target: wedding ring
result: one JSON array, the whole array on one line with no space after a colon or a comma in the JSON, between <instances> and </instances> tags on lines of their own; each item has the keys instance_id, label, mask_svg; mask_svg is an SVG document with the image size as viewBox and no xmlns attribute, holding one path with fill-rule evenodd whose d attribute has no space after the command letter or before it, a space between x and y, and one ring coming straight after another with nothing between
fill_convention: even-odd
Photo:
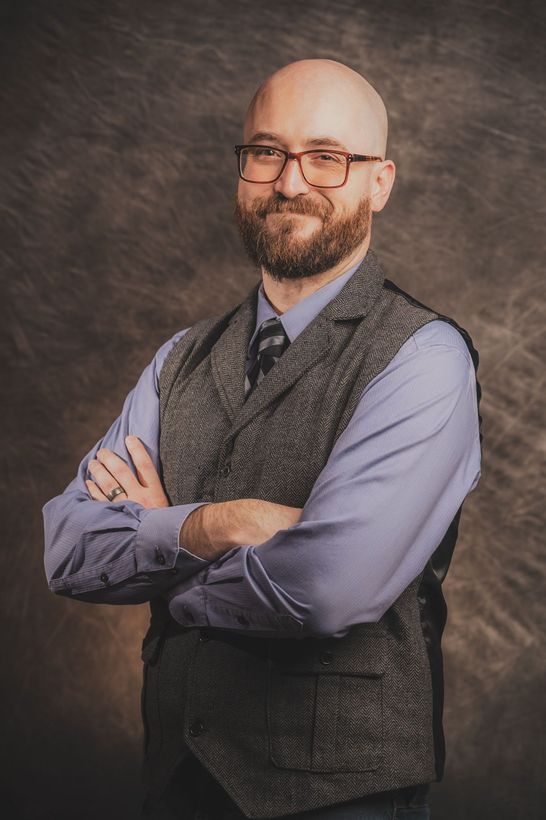
<instances>
[{"instance_id":1,"label":"wedding ring","mask_svg":"<svg viewBox=\"0 0 546 820\"><path fill-rule=\"evenodd\" d=\"M124 493L125 491L122 487L118 486L117 486L107 493L106 492L106 497L107 497L109 501L113 501L114 498L121 493Z\"/></svg>"}]
</instances>

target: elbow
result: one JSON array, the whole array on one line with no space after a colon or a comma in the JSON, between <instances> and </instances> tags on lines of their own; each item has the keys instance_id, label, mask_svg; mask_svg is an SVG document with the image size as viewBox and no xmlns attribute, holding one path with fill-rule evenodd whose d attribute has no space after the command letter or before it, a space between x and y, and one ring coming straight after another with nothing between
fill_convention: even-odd
<instances>
[{"instance_id":1,"label":"elbow","mask_svg":"<svg viewBox=\"0 0 546 820\"><path fill-rule=\"evenodd\" d=\"M63 580L61 568L56 565L52 565L47 559L47 554L44 563L45 575L48 588L51 593L65 597L72 597L70 589Z\"/></svg>"},{"instance_id":2,"label":"elbow","mask_svg":"<svg viewBox=\"0 0 546 820\"><path fill-rule=\"evenodd\" d=\"M330 588L328 595L319 589L315 588L308 598L305 615L302 619L304 636L322 638L335 636L339 633L345 634L351 625L347 623L348 614L346 608Z\"/></svg>"},{"instance_id":3,"label":"elbow","mask_svg":"<svg viewBox=\"0 0 546 820\"><path fill-rule=\"evenodd\" d=\"M50 499L42 508L43 524L44 546L43 563L45 575L48 587L51 592L57 594L63 594L66 590L62 580L63 576L66 572L68 560L64 550L60 550L55 546L60 542L61 529L55 518L55 499Z\"/></svg>"},{"instance_id":4,"label":"elbow","mask_svg":"<svg viewBox=\"0 0 546 820\"><path fill-rule=\"evenodd\" d=\"M61 556L54 548L55 540L51 538L46 528L45 535L45 546L43 563L46 580L49 589L52 593L64 595L70 592L67 585L64 580L69 571L71 556Z\"/></svg>"},{"instance_id":5,"label":"elbow","mask_svg":"<svg viewBox=\"0 0 546 820\"><path fill-rule=\"evenodd\" d=\"M340 613L329 612L322 609L309 615L303 623L302 637L329 638L333 637L337 638L345 636L353 624L348 623L346 618L340 617Z\"/></svg>"},{"instance_id":6,"label":"elbow","mask_svg":"<svg viewBox=\"0 0 546 820\"><path fill-rule=\"evenodd\" d=\"M57 596L65 598L74 598L73 593L70 587L64 582L63 578L56 577L54 572L49 572L47 566L45 572L47 585L49 592Z\"/></svg>"},{"instance_id":7,"label":"elbow","mask_svg":"<svg viewBox=\"0 0 546 820\"><path fill-rule=\"evenodd\" d=\"M480 480L481 476L481 468L478 468L477 472L476 472L472 481L469 488L468 493L474 491L478 484Z\"/></svg>"},{"instance_id":8,"label":"elbow","mask_svg":"<svg viewBox=\"0 0 546 820\"><path fill-rule=\"evenodd\" d=\"M313 595L309 597L306 615L303 621L303 632L305 636L322 638L331 637L344 637L353 625L364 622L378 622L383 616L388 606L379 600L375 602L375 606L369 605L364 613L361 606L357 611L351 606L346 594L339 590L332 584L327 584L321 589L315 588Z\"/></svg>"},{"instance_id":9,"label":"elbow","mask_svg":"<svg viewBox=\"0 0 546 820\"><path fill-rule=\"evenodd\" d=\"M45 576L48 588L53 593L57 593L62 585L60 578L62 576L62 572L57 562L52 560L52 554L46 538L44 558L43 563Z\"/></svg>"},{"instance_id":10,"label":"elbow","mask_svg":"<svg viewBox=\"0 0 546 820\"><path fill-rule=\"evenodd\" d=\"M338 624L331 621L324 617L323 612L320 615L314 616L307 619L303 624L302 637L308 637L323 638L332 637L340 631Z\"/></svg>"}]
</instances>

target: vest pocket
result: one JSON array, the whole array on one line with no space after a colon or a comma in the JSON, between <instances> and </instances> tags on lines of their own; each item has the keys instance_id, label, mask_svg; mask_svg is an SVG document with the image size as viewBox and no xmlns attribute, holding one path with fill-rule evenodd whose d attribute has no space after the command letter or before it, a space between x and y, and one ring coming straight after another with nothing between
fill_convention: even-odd
<instances>
[{"instance_id":1,"label":"vest pocket","mask_svg":"<svg viewBox=\"0 0 546 820\"><path fill-rule=\"evenodd\" d=\"M277 767L321 772L375 770L380 766L383 749L383 677L386 665L387 641L385 632L371 632L363 636L349 635L341 639L311 639L309 644L296 640L289 653L269 657L268 668L267 720L270 761Z\"/></svg>"}]
</instances>

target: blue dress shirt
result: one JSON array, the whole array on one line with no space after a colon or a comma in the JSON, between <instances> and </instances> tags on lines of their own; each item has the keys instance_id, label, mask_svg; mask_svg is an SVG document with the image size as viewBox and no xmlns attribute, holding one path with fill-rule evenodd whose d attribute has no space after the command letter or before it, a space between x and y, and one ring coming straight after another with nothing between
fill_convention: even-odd
<instances>
[{"instance_id":1,"label":"blue dress shirt","mask_svg":"<svg viewBox=\"0 0 546 820\"><path fill-rule=\"evenodd\" d=\"M378 620L425 565L442 538L464 498L478 483L481 465L475 371L462 335L444 320L433 320L416 331L401 347L386 368L367 385L347 427L339 437L304 506L299 522L261 543L237 546L212 562L200 558L179 545L179 531L190 512L208 501L147 510L135 501L98 502L91 498L83 481L92 477L86 467L102 446L113 450L134 470L124 439L128 433L139 437L158 468L159 451L159 375L168 351L189 329L178 331L158 351L126 398L120 416L81 461L76 476L61 493L44 504L45 570L51 591L86 601L117 604L142 603L157 595L165 595L173 618L187 626L208 626L269 637L303 634L344 636L352 624ZM309 295L279 316L291 342L340 291L361 263L361 259L348 271ZM277 315L260 286L258 293L257 318L248 353L263 321ZM160 566L155 559L158 546L167 560Z\"/></svg>"}]
</instances>

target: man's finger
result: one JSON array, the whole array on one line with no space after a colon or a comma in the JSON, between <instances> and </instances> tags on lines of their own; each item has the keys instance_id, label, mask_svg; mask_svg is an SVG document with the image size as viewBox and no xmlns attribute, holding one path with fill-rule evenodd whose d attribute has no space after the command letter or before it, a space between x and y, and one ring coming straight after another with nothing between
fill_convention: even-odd
<instances>
[{"instance_id":1,"label":"man's finger","mask_svg":"<svg viewBox=\"0 0 546 820\"><path fill-rule=\"evenodd\" d=\"M119 485L119 480L111 474L101 462L96 459L92 459L89 463L88 468L91 474L95 484L102 493L107 494Z\"/></svg>"},{"instance_id":2,"label":"man's finger","mask_svg":"<svg viewBox=\"0 0 546 820\"><path fill-rule=\"evenodd\" d=\"M111 488L109 485L105 488L100 480L101 489L108 490L118 485L122 486L126 491L127 495L129 496L140 488L140 486L134 474L125 461L116 454L107 448L100 448L97 452L96 458L110 474L114 481Z\"/></svg>"},{"instance_id":3,"label":"man's finger","mask_svg":"<svg viewBox=\"0 0 546 820\"><path fill-rule=\"evenodd\" d=\"M152 487L157 485L160 481L156 468L145 447L138 437L134 436L127 436L125 440L126 445L135 466L140 483L146 487Z\"/></svg>"},{"instance_id":4,"label":"man's finger","mask_svg":"<svg viewBox=\"0 0 546 820\"><path fill-rule=\"evenodd\" d=\"M108 501L105 495L99 488L92 480L86 479L85 483L91 496L94 500L103 501Z\"/></svg>"}]
</instances>

